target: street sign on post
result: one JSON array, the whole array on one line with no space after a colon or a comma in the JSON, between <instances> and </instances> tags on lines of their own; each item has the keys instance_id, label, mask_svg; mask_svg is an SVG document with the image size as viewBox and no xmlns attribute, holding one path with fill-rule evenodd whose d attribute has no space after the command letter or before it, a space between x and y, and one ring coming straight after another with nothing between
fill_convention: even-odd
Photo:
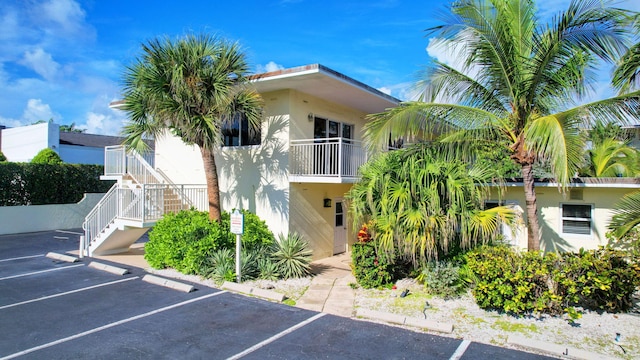
<instances>
[{"instance_id":1,"label":"street sign on post","mask_svg":"<svg viewBox=\"0 0 640 360\"><path fill-rule=\"evenodd\" d=\"M236 273L237 283L241 283L241 268L240 264L241 244L241 235L243 234L244 226L244 215L236 208L230 215L230 229L231 233L236 234Z\"/></svg>"}]
</instances>

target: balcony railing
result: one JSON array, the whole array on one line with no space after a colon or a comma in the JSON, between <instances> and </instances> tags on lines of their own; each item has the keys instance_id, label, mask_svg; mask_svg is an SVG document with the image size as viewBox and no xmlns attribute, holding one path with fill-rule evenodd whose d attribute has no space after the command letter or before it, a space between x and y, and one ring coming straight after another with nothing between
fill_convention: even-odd
<instances>
[{"instance_id":1,"label":"balcony railing","mask_svg":"<svg viewBox=\"0 0 640 360\"><path fill-rule=\"evenodd\" d=\"M323 139L316 139L294 140L290 141L290 151L291 161L290 174L295 182L304 178L328 178L350 181L357 179L358 170L367 160L367 154L365 150L362 146L362 142L350 139L338 138L327 138Z\"/></svg>"}]
</instances>

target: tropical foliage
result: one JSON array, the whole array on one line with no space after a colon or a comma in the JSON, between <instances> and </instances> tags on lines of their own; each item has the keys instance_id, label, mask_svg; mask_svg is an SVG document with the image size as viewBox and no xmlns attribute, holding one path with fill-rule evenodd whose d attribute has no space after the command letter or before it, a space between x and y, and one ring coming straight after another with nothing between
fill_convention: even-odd
<instances>
[{"instance_id":1,"label":"tropical foliage","mask_svg":"<svg viewBox=\"0 0 640 360\"><path fill-rule=\"evenodd\" d=\"M304 277L311 274L310 264L312 259L312 252L309 248L308 244L301 235L294 232L287 235L279 234L278 239L274 244L271 256L279 271L280 276L285 279Z\"/></svg>"},{"instance_id":2,"label":"tropical foliage","mask_svg":"<svg viewBox=\"0 0 640 360\"><path fill-rule=\"evenodd\" d=\"M174 40L167 38L153 39L142 45L142 53L124 74L124 109L131 119L123 130L126 145L143 151L146 145L142 140L146 136L160 137L168 130L182 139L185 143L197 145L200 149L208 188L209 206L209 215L212 220L221 221L220 195L214 149L221 144L223 126L232 122L239 116L244 116L252 126L260 126L262 101L257 92L249 87L247 78L249 67L238 44L219 38L207 35L190 35Z\"/></svg>"},{"instance_id":3,"label":"tropical foliage","mask_svg":"<svg viewBox=\"0 0 640 360\"><path fill-rule=\"evenodd\" d=\"M628 310L633 304L633 295L640 282L637 270L640 264L628 261L623 253L610 249L582 250L577 253L547 253L543 255L538 252L518 252L508 247L480 247L469 252L464 256L465 266L474 275L473 294L478 305L482 308L499 310L514 314L547 313L555 315L566 314L575 319L581 316L577 308L616 312Z\"/></svg>"},{"instance_id":4,"label":"tropical foliage","mask_svg":"<svg viewBox=\"0 0 640 360\"><path fill-rule=\"evenodd\" d=\"M583 125L596 119L606 122L625 122L630 118L640 115L640 92L631 92L609 99L578 105L595 81L591 74L603 60L613 62L629 50L628 44L632 29L628 25L628 12L610 6L610 1L573 0L567 10L556 15L549 24L540 23L533 0L460 0L452 3L449 14L445 14L442 25L429 29L428 36L435 36L432 45L450 51L458 63L447 64L436 61L426 70L424 79L418 85L422 92L422 101L411 101L382 113L372 115L365 129L365 138L373 148L382 148L392 139L403 137L411 140L436 133L441 141L461 145L480 142L495 142L496 146L506 144L511 158L520 169L524 184L528 229L528 248L534 250L540 249L541 228L538 220L533 168L536 164L547 163L551 173L561 184L566 185L582 163L585 146Z\"/></svg>"},{"instance_id":5,"label":"tropical foliage","mask_svg":"<svg viewBox=\"0 0 640 360\"><path fill-rule=\"evenodd\" d=\"M8 161L6 157L2 152L1 150L0 153L0 162L6 162Z\"/></svg>"},{"instance_id":6,"label":"tropical foliage","mask_svg":"<svg viewBox=\"0 0 640 360\"><path fill-rule=\"evenodd\" d=\"M471 247L479 243L483 243L495 236L501 222L512 222L515 214L510 208L500 206L489 209L482 209L490 191L487 185L495 173L486 167L470 166L452 157L443 156L442 147L419 145L382 154L361 168L361 178L346 195L355 226L367 223L378 250L393 262L396 254L412 260L414 264L440 258L455 249Z\"/></svg>"}]
</instances>

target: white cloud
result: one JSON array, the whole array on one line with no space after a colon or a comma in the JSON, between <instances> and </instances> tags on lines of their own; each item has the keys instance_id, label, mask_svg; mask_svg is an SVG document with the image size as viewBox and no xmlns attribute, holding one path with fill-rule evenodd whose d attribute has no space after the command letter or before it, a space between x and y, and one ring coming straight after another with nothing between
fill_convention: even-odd
<instances>
[{"instance_id":1,"label":"white cloud","mask_svg":"<svg viewBox=\"0 0 640 360\"><path fill-rule=\"evenodd\" d=\"M271 61L265 65L257 65L256 69L256 73L260 73L271 72L285 69L286 68L282 65L278 64L273 61Z\"/></svg>"},{"instance_id":2,"label":"white cloud","mask_svg":"<svg viewBox=\"0 0 640 360\"><path fill-rule=\"evenodd\" d=\"M17 127L31 124L40 120L47 121L51 119L55 121L60 118L60 115L54 112L48 104L43 103L41 99L29 99L23 112L19 118L14 118L0 117L0 125L4 125L8 127Z\"/></svg>"},{"instance_id":3,"label":"white cloud","mask_svg":"<svg viewBox=\"0 0 640 360\"><path fill-rule=\"evenodd\" d=\"M77 36L89 35L86 33L80 33L90 30L85 21L86 13L76 1L70 0L49 0L41 4L37 14L41 17L41 21L51 29L59 31L66 35Z\"/></svg>"},{"instance_id":4,"label":"white cloud","mask_svg":"<svg viewBox=\"0 0 640 360\"><path fill-rule=\"evenodd\" d=\"M77 126L79 128L87 129L86 133L108 135L118 135L123 127L124 121L124 117L114 112L110 114L91 112L86 114L86 122Z\"/></svg>"},{"instance_id":5,"label":"white cloud","mask_svg":"<svg viewBox=\"0 0 640 360\"><path fill-rule=\"evenodd\" d=\"M26 52L23 59L21 63L30 68L47 80L53 80L58 72L60 65L54 61L52 55L46 52L41 48L36 48L35 50Z\"/></svg>"},{"instance_id":6,"label":"white cloud","mask_svg":"<svg viewBox=\"0 0 640 360\"><path fill-rule=\"evenodd\" d=\"M23 113L22 118L27 124L41 120L49 121L49 119L57 117L48 104L43 103L41 99L29 99L26 107Z\"/></svg>"}]
</instances>

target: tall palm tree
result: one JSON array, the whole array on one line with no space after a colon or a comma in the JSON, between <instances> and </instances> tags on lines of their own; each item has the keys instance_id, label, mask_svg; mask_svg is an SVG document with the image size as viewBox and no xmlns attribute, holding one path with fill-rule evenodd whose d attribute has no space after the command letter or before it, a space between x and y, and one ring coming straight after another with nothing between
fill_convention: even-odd
<instances>
[{"instance_id":1,"label":"tall palm tree","mask_svg":"<svg viewBox=\"0 0 640 360\"><path fill-rule=\"evenodd\" d=\"M220 38L207 35L190 35L174 40L165 37L153 39L142 45L142 53L124 74L124 109L131 119L122 132L126 137L125 145L141 150L146 146L142 139L147 136L158 137L168 130L180 137L185 143L197 145L200 149L207 183L210 219L219 221L221 216L220 195L214 151L222 142L222 127L240 115L246 117L252 126L260 126L262 114L262 99L256 91L247 86L248 64L237 43L232 43Z\"/></svg>"},{"instance_id":2,"label":"tall palm tree","mask_svg":"<svg viewBox=\"0 0 640 360\"><path fill-rule=\"evenodd\" d=\"M564 188L583 160L584 142L583 124L596 118L606 122L621 121L640 113L640 91L582 105L576 104L593 84L592 72L601 60L612 62L627 50L629 31L625 21L626 11L604 6L600 0L573 0L567 10L555 16L549 24L539 23L533 0L459 0L451 4L451 13L444 17L444 23L428 30L435 38L435 45L447 47L462 62L458 68L436 61L427 69L425 79L419 83L423 91L422 101L407 102L385 112L372 115L365 129L365 139L373 146L383 147L392 138L402 137L417 138L425 134L441 134L440 140L457 143L485 141L507 142L513 160L521 169L525 191L529 250L539 250L541 233L537 212L533 166L539 162L548 163L557 180Z\"/></svg>"}]
</instances>

